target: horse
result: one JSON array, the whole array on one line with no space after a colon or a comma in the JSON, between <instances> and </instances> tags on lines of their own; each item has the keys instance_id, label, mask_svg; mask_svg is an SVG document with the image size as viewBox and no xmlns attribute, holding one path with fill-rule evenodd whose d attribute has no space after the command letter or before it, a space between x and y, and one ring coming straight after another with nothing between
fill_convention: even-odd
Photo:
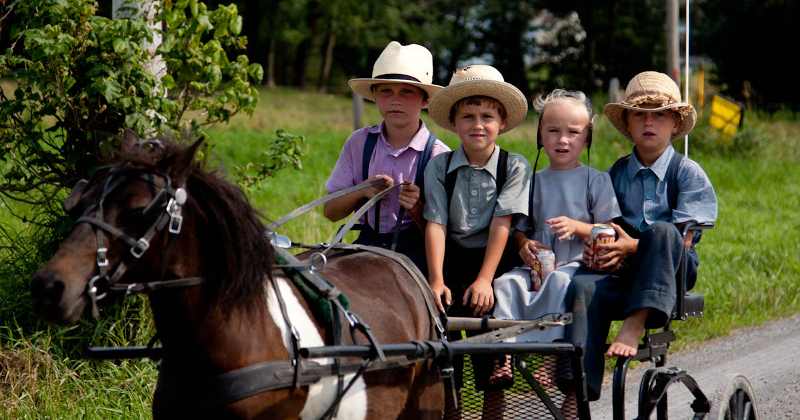
<instances>
[{"instance_id":1,"label":"horse","mask_svg":"<svg viewBox=\"0 0 800 420\"><path fill-rule=\"evenodd\" d=\"M344 383L350 386L333 411L341 419L442 418L445 392L438 369L431 361L416 362L385 370L366 370L362 376L350 371L341 382L335 374L311 383L258 392L235 401L214 402L214 390L204 389L211 379L272 361L289 361L293 352L292 334L295 330L303 347L323 346L332 328L318 320L297 286L274 263L275 250L265 234L265 225L240 188L225 180L219 172L205 170L193 160L202 138L188 147L166 138L145 142L127 130L113 164L102 167L90 179L75 188L65 204L77 221L52 257L34 275L30 286L35 310L52 322L74 323L90 309L97 315L97 302L113 291L146 291L163 354L153 398L152 413L154 418L186 417L304 419L331 417L330 409ZM424 291L411 279L408 269L392 258L368 252L356 252L329 259L320 273L346 296L351 310L370 326L379 343L396 343L430 339L435 327L425 303ZM353 339L344 335L343 344L354 344Z\"/></svg>"}]
</instances>

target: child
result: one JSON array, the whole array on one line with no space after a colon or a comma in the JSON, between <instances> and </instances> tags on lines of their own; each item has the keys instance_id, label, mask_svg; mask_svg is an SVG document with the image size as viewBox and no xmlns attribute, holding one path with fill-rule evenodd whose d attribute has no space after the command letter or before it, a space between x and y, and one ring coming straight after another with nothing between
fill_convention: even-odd
<instances>
[{"instance_id":1,"label":"child","mask_svg":"<svg viewBox=\"0 0 800 420\"><path fill-rule=\"evenodd\" d=\"M374 63L372 78L351 79L348 83L354 92L375 102L383 119L381 124L356 130L347 141L326 184L329 193L350 187L368 179L384 179L384 185L354 192L324 204L324 214L329 220L336 221L348 216L369 198L395 183L404 183L398 192L393 192L367 213L362 221L361 232L355 243L392 248L408 256L423 273L427 272L424 249L424 228L422 192L424 169L429 159L449 149L430 132L420 118L421 110L426 107L430 98L443 87L432 84L433 65L431 53L424 47L416 44L404 45L391 41Z\"/></svg>"},{"instance_id":2,"label":"child","mask_svg":"<svg viewBox=\"0 0 800 420\"><path fill-rule=\"evenodd\" d=\"M495 304L492 283L496 272L504 272L514 266L514 252L508 244L512 214L527 214L528 206L526 188L531 171L524 157L500 149L496 144L497 136L514 128L524 120L527 112L527 100L517 88L506 82L496 69L487 65L473 65L457 70L453 75L449 85L434 97L430 105L430 117L439 125L456 133L461 141L461 147L455 151L441 155L431 161L425 173L425 217L427 221L425 241L429 267L429 280L438 307L444 312L446 305L452 305L447 311L449 316L480 316L489 312ZM477 389L489 389L488 377L491 367L473 356ZM499 409L497 398L503 392L487 391L484 401L486 409ZM460 388L460 361L456 360L456 386Z\"/></svg>"},{"instance_id":3,"label":"child","mask_svg":"<svg viewBox=\"0 0 800 420\"><path fill-rule=\"evenodd\" d=\"M684 246L687 250L689 272L688 287L693 286L698 262L693 246L700 238L682 237L679 228L687 221L713 222L717 215L717 202L714 190L706 174L697 163L677 153L671 145L671 140L688 134L696 122L696 113L692 105L682 102L679 87L670 77L662 73L647 71L635 76L628 84L623 102L606 104L605 114L616 128L634 142L633 153L618 160L609 171L622 213L619 224L613 224L618 237L614 243L597 245L597 256L588 245L584 249L584 261L591 261L596 256L594 268L601 274L580 273L573 278L577 298L585 296L587 308L588 336L575 336L572 341L586 340L585 365L591 400L599 398L604 366L603 352L611 320L624 319L621 329L605 354L610 357L616 356L631 357L637 353L639 339L646 328L656 328L666 324L675 305L676 293L676 272Z\"/></svg>"},{"instance_id":4,"label":"child","mask_svg":"<svg viewBox=\"0 0 800 420\"><path fill-rule=\"evenodd\" d=\"M571 277L580 265L584 241L589 240L593 223L606 223L619 216L620 212L609 175L581 164L579 158L584 147L590 149L593 114L591 103L583 92L556 89L544 98L539 97L534 106L540 113L537 141L538 150L544 149L550 161L549 167L535 174L529 193L530 213L528 217L520 217L516 220L514 237L525 266L516 268L496 279L494 283L496 299L494 317L501 319L536 319L548 314L566 312L565 297ZM554 252L557 269L544 279L540 288L532 284L532 269L536 261L537 249L550 249ZM538 341L547 342L563 338L563 328L552 328L542 331L533 331L517 338L517 341Z\"/></svg>"}]
</instances>

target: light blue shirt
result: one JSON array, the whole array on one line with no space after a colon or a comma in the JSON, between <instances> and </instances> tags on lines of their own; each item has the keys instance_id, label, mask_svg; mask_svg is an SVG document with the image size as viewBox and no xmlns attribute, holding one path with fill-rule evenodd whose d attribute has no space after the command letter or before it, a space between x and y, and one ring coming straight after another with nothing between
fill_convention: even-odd
<instances>
[{"instance_id":1,"label":"light blue shirt","mask_svg":"<svg viewBox=\"0 0 800 420\"><path fill-rule=\"evenodd\" d=\"M644 166L633 153L626 166L615 183L623 217L627 223L641 231L657 221L673 223L681 223L693 220L699 223L714 222L718 213L717 198L711 182L699 164L688 158L683 158L677 169L678 191L676 209L671 209L668 200L666 173L675 150L670 145L660 157L649 167Z\"/></svg>"}]
</instances>

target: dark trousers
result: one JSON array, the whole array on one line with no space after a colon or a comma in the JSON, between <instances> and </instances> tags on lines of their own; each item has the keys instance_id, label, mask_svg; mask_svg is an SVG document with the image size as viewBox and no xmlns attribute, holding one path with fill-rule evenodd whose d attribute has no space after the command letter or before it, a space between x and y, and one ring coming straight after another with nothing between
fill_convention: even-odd
<instances>
[{"instance_id":1,"label":"dark trousers","mask_svg":"<svg viewBox=\"0 0 800 420\"><path fill-rule=\"evenodd\" d=\"M589 399L594 400L599 399L604 369L606 342L611 322L615 320L623 320L637 310L648 308L650 312L646 325L647 329L662 327L669 320L676 301L676 277L682 252L683 243L681 234L673 224L656 222L647 230L640 233L637 253L626 260L626 265L619 273L611 274L591 271L583 268L578 270L572 280L567 298L573 299L574 321L566 330L567 337L576 345L584 348L584 365L587 379ZM696 278L697 259L695 254L688 258L689 277Z\"/></svg>"},{"instance_id":2,"label":"dark trousers","mask_svg":"<svg viewBox=\"0 0 800 420\"><path fill-rule=\"evenodd\" d=\"M426 260L424 237L423 233L416 225L412 224L399 232L396 245L394 249L397 252L406 255L417 267L426 279L428 272ZM367 225L362 225L360 233L354 243L364 245L370 245L388 249L392 249L395 234L393 232L387 233L378 233L371 227Z\"/></svg>"},{"instance_id":3,"label":"dark trousers","mask_svg":"<svg viewBox=\"0 0 800 420\"><path fill-rule=\"evenodd\" d=\"M450 240L446 241L443 273L446 286L451 290L452 298L452 304L447 311L448 316L469 317L474 317L473 309L462 303L465 292L475 280L483 264L486 248L465 248ZM502 389L510 386L510 383L503 383L489 384L489 377L492 371L496 356L485 356L471 355L475 378L475 389L484 390ZM511 240L509 240L494 275L495 278L521 264ZM463 356L454 357L454 371L456 388L460 390L463 380ZM454 341L462 338L460 331L448 332L448 340ZM467 332L467 336L480 334L481 331Z\"/></svg>"}]
</instances>

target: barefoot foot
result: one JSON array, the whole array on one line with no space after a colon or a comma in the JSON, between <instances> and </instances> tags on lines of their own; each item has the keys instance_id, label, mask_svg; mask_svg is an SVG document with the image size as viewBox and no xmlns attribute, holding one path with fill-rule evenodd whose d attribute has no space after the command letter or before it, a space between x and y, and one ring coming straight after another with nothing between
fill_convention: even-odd
<instances>
[{"instance_id":1,"label":"barefoot foot","mask_svg":"<svg viewBox=\"0 0 800 420\"><path fill-rule=\"evenodd\" d=\"M619 356L624 357L632 357L636 355L638 351L638 346L639 340L644 332L645 323L648 313L648 309L643 309L635 312L625 319L621 328L617 336L607 350L606 356L611 357Z\"/></svg>"}]
</instances>

